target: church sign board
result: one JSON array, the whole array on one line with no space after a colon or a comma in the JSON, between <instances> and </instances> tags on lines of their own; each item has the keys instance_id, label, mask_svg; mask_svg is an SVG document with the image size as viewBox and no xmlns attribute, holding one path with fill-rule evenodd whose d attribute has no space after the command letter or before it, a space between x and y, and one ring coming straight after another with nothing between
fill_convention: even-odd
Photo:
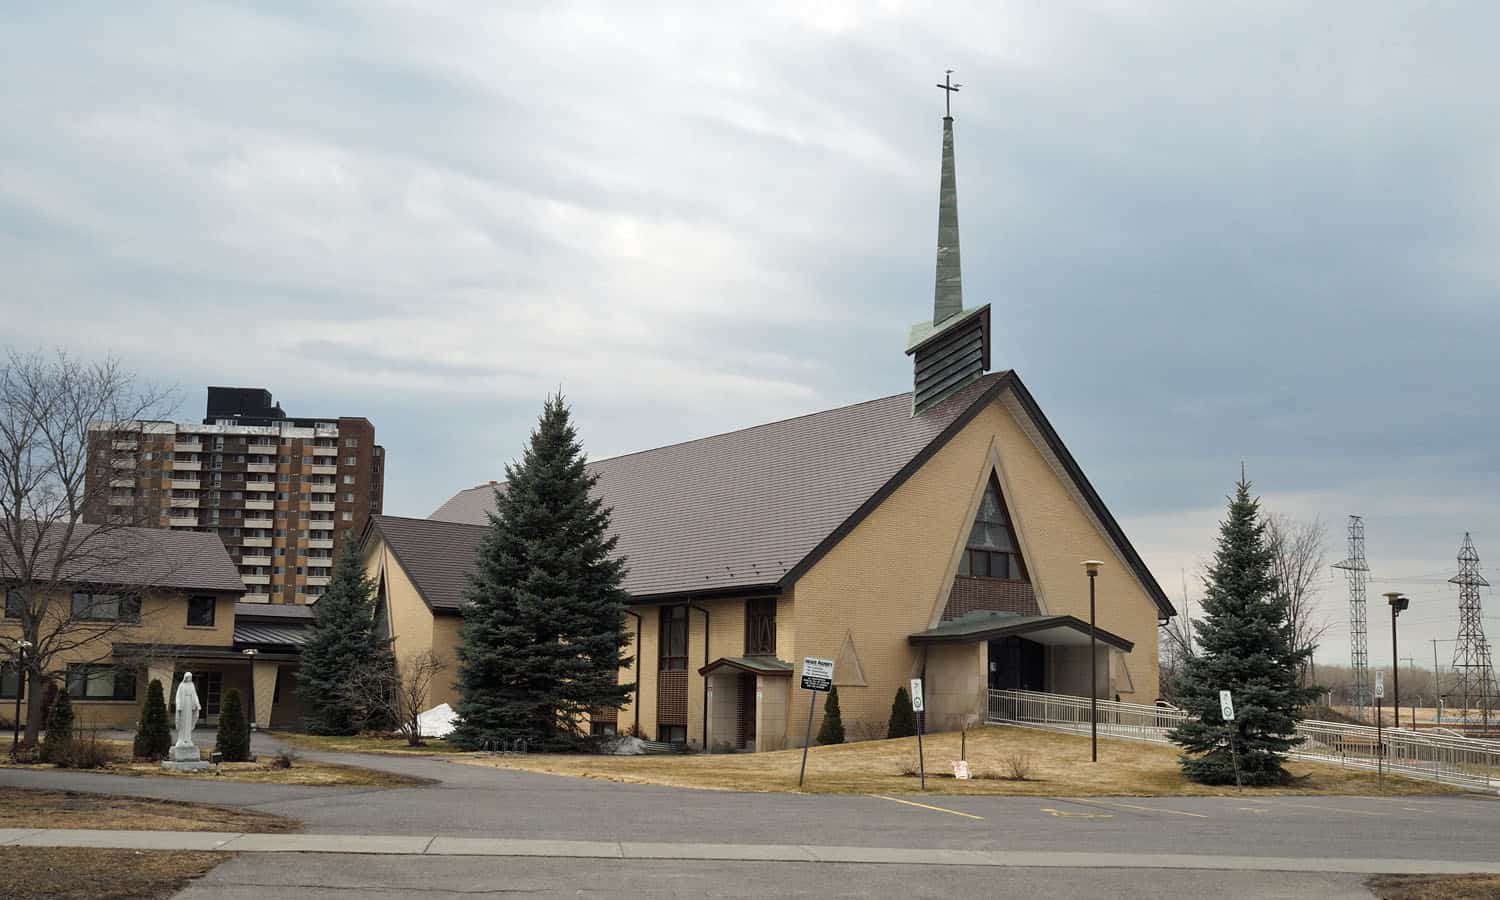
<instances>
[{"instance_id":1,"label":"church sign board","mask_svg":"<svg viewBox=\"0 0 1500 900\"><path fill-rule=\"evenodd\" d=\"M805 656L801 676L801 689L818 692L827 692L831 691L834 665L833 660Z\"/></svg>"}]
</instances>

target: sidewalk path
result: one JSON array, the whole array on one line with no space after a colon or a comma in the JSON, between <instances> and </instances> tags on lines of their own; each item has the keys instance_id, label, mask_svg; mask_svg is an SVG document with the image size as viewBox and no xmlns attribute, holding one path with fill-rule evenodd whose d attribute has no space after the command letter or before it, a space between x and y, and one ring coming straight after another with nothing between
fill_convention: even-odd
<instances>
[{"instance_id":1,"label":"sidewalk path","mask_svg":"<svg viewBox=\"0 0 1500 900\"><path fill-rule=\"evenodd\" d=\"M590 859L817 863L1020 868L1056 868L1173 869L1381 874L1500 874L1500 862L1401 859L1269 857L1214 855L928 849L905 847L848 847L787 844L728 844L530 840L399 835L252 834L219 832L123 831L51 829L0 829L0 846L33 847L80 847L144 850L186 850L246 853L282 853Z\"/></svg>"}]
</instances>

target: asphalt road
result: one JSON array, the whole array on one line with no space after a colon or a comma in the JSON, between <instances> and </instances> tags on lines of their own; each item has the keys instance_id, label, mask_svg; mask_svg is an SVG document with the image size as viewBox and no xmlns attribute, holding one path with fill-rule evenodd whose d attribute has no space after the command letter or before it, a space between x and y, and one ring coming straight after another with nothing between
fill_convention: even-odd
<instances>
[{"instance_id":1,"label":"asphalt road","mask_svg":"<svg viewBox=\"0 0 1500 900\"><path fill-rule=\"evenodd\" d=\"M444 760L364 755L308 754L313 758L352 763L436 779L438 784L398 789L294 787L196 780L116 776L49 770L0 770L0 785L80 790L241 806L300 819L310 833L367 834L426 834L544 839L773 844L1225 855L1312 858L1381 858L1492 861L1500 851L1500 799L1473 795L1444 795L1415 798L1343 797L1108 798L1086 799L904 795L893 797L775 794L688 790L500 770Z\"/></svg>"},{"instance_id":2,"label":"asphalt road","mask_svg":"<svg viewBox=\"0 0 1500 900\"><path fill-rule=\"evenodd\" d=\"M671 861L625 861L542 859L431 859L383 856L322 856L248 854L225 863L178 895L178 900L263 900L267 897L331 898L420 896L455 900L489 896L590 897L614 896L744 898L775 897L861 898L875 896L945 899L974 896L1105 897L1126 900L1220 896L1240 898L1371 898L1360 876L1311 873L1074 869L989 869L954 867Z\"/></svg>"}]
</instances>

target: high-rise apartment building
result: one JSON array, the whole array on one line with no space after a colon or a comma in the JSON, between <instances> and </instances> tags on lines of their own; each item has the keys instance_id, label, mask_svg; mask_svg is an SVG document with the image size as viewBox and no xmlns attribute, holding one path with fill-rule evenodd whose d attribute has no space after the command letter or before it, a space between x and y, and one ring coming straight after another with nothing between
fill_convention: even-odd
<instances>
[{"instance_id":1,"label":"high-rise apartment building","mask_svg":"<svg viewBox=\"0 0 1500 900\"><path fill-rule=\"evenodd\" d=\"M375 443L374 425L363 417L311 418L287 416L265 388L210 387L203 424L151 421L94 425L91 440L97 457L109 456L112 468L90 467L90 480L110 474L109 491L89 489L96 500L85 517L91 521L116 520L131 524L219 534L247 587L246 602L307 603L321 594L329 580L335 552L347 541L357 540L370 515L383 511L384 448Z\"/></svg>"}]
</instances>

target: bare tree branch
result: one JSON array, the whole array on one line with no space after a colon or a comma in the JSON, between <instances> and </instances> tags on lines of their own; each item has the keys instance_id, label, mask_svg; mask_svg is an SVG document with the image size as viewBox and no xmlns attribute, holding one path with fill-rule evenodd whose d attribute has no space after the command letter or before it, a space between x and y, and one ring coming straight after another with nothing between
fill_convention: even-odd
<instances>
[{"instance_id":1,"label":"bare tree branch","mask_svg":"<svg viewBox=\"0 0 1500 900\"><path fill-rule=\"evenodd\" d=\"M1266 517L1265 540L1272 553L1272 572L1288 605L1288 618L1292 628L1294 650L1315 650L1330 627L1330 623L1318 607L1316 584L1326 569L1327 528L1320 520L1298 521L1281 514L1272 513ZM1304 683L1308 674L1304 669L1303 675Z\"/></svg>"}]
</instances>

